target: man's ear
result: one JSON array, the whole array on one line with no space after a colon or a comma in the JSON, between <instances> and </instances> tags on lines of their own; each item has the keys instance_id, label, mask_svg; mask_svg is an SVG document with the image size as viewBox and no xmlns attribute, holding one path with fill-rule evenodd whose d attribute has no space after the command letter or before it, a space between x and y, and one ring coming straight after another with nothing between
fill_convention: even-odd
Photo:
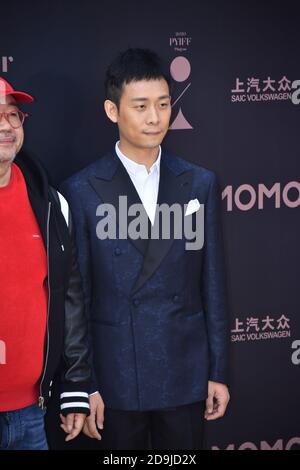
<instances>
[{"instance_id":1,"label":"man's ear","mask_svg":"<svg viewBox=\"0 0 300 470\"><path fill-rule=\"evenodd\" d=\"M113 123L117 123L118 121L118 109L116 104L110 100L105 100L104 104L104 108L107 116Z\"/></svg>"}]
</instances>

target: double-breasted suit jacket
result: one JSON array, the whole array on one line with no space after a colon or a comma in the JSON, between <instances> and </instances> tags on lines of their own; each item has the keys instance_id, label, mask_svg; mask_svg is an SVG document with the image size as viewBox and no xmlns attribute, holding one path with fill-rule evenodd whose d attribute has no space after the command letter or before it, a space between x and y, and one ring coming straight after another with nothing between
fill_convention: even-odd
<instances>
[{"instance_id":1,"label":"double-breasted suit jacket","mask_svg":"<svg viewBox=\"0 0 300 470\"><path fill-rule=\"evenodd\" d=\"M99 239L97 235L97 225L104 215L99 216L99 207L104 204L111 204L116 208L115 221L119 225L119 195L127 196L128 207L141 201L129 176L115 152L108 154L67 180L61 188L70 205L73 214L79 261L85 295L86 308L89 319L91 348L94 373L94 391L98 389L107 407L126 410L143 410L160 409L192 403L207 398L208 380L227 383L228 349L228 318L224 277L224 267L220 218L220 198L214 173L163 151L161 159L158 204L180 204L183 208L190 200L197 199L204 208L204 244L201 250L187 250L185 238L153 239L148 240L128 238L113 237L109 239Z\"/></svg>"}]
</instances>

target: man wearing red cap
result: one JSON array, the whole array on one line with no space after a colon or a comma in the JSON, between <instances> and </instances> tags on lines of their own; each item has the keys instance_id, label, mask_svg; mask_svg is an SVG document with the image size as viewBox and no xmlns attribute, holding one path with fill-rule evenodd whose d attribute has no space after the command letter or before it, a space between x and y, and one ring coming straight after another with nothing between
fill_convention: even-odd
<instances>
[{"instance_id":1,"label":"man wearing red cap","mask_svg":"<svg viewBox=\"0 0 300 470\"><path fill-rule=\"evenodd\" d=\"M54 375L63 357L61 396L61 426L67 434L66 441L73 439L79 434L89 413L88 395L90 378L90 371L87 361L88 350L86 338L86 326L83 300L72 235L72 227L67 204L63 197L50 187L44 170L40 164L20 152L24 137L23 122L28 115L19 109L18 103L35 101L31 95L14 90L10 84L0 76L0 300L0 450L44 450L48 449L44 427L45 406L50 396Z\"/></svg>"}]
</instances>

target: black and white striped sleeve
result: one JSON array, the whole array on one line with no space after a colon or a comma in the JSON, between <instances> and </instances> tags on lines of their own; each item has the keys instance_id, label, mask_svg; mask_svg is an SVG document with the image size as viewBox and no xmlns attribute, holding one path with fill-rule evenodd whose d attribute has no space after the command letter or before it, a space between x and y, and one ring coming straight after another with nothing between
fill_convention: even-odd
<instances>
[{"instance_id":1,"label":"black and white striped sleeve","mask_svg":"<svg viewBox=\"0 0 300 470\"><path fill-rule=\"evenodd\" d=\"M65 416L70 413L82 413L88 415L90 414L88 393L84 392L74 391L76 392L62 392L60 396L60 403L61 413Z\"/></svg>"}]
</instances>

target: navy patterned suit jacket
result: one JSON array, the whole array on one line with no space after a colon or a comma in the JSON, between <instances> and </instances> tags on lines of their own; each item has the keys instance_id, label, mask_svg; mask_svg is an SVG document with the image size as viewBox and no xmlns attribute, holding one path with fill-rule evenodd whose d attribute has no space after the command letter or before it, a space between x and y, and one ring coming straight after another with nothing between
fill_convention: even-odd
<instances>
[{"instance_id":1,"label":"navy patterned suit jacket","mask_svg":"<svg viewBox=\"0 0 300 470\"><path fill-rule=\"evenodd\" d=\"M70 205L73 216L81 271L89 320L95 382L94 386L100 393L107 407L126 410L146 410L167 408L192 403L206 398L208 380L227 383L228 356L228 316L226 301L222 239L220 221L220 198L214 173L204 168L163 152L161 162L158 203L186 204L193 198L205 205L205 241L202 249L195 251L186 250L185 239L155 240L112 239L98 240L95 229L100 218L96 215L97 207L104 203L111 203L117 208L119 195L128 196L128 205L139 202L139 197L124 167L114 152L105 156L65 181L61 189Z\"/></svg>"}]
</instances>

